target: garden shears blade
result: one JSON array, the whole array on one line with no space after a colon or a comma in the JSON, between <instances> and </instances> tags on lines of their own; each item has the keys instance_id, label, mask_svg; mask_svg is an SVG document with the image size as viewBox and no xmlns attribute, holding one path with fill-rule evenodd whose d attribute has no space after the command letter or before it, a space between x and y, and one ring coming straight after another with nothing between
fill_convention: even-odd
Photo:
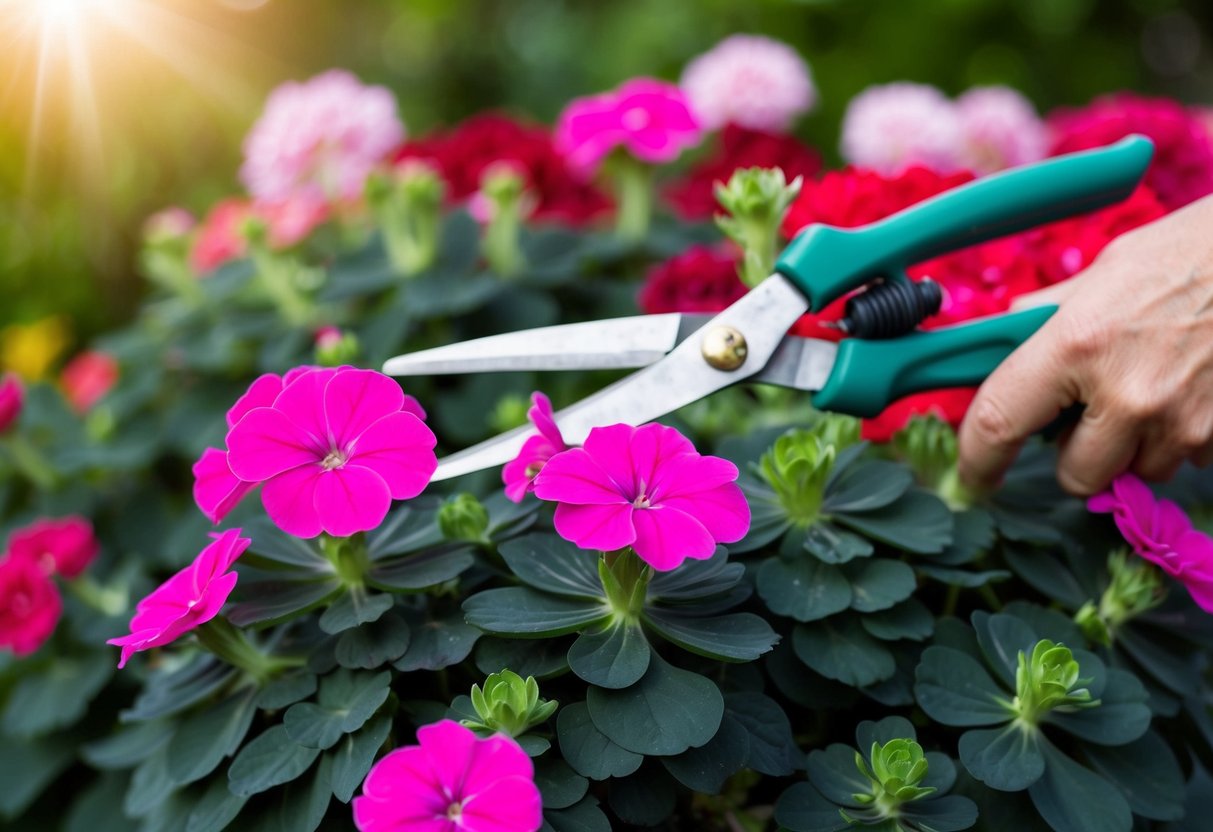
<instances>
[{"instance_id":1,"label":"garden shears blade","mask_svg":"<svg viewBox=\"0 0 1213 832\"><path fill-rule=\"evenodd\" d=\"M522 370L576 370L641 367L638 371L553 414L567 444L580 444L594 427L620 423L641 425L743 380L810 390L814 407L865 417L875 416L896 399L925 390L978 385L1054 313L1056 306L1043 306L942 328L881 339L847 338L838 343L786 334L798 318L878 281L906 281L905 268L942 254L1114 203L1130 195L1150 162L1153 144L1137 135L1107 147L1058 157L974 181L872 224L851 230L816 224L805 229L783 251L772 275L726 309L711 317L675 313L572 324L504 334L391 358L383 367L390 376ZM434 479L445 479L507 462L515 457L534 429L528 424L440 460Z\"/></svg>"}]
</instances>

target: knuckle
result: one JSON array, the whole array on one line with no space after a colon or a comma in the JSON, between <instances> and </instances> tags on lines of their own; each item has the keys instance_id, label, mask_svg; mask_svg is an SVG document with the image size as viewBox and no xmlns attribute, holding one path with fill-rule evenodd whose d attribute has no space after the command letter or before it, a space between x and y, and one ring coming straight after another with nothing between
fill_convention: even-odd
<instances>
[{"instance_id":1,"label":"knuckle","mask_svg":"<svg viewBox=\"0 0 1213 832\"><path fill-rule=\"evenodd\" d=\"M1014 426L1008 416L1004 407L995 396L980 396L974 402L967 416L974 433L981 442L996 447L1004 447L1014 444L1017 438Z\"/></svg>"},{"instance_id":2,"label":"knuckle","mask_svg":"<svg viewBox=\"0 0 1213 832\"><path fill-rule=\"evenodd\" d=\"M1096 482L1089 469L1081 465L1070 464L1058 468L1057 479L1063 490L1072 495L1080 497L1090 496L1098 491L1102 487L1103 483Z\"/></svg>"},{"instance_id":3,"label":"knuckle","mask_svg":"<svg viewBox=\"0 0 1213 832\"><path fill-rule=\"evenodd\" d=\"M1109 326L1098 316L1072 316L1061 330L1060 338L1062 350L1067 359L1082 361L1097 358L1105 354L1112 343L1113 337Z\"/></svg>"}]
</instances>

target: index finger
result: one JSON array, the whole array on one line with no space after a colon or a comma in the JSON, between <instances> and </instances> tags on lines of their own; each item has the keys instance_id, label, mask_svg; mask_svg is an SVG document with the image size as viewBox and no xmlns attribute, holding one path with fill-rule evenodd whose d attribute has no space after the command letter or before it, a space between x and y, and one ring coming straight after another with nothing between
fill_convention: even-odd
<instances>
[{"instance_id":1,"label":"index finger","mask_svg":"<svg viewBox=\"0 0 1213 832\"><path fill-rule=\"evenodd\" d=\"M1064 409L1077 401L1077 391L1070 371L1063 362L1057 336L1058 328L1053 320L1009 356L987 379L979 390L960 428L958 469L962 482L968 487L981 490L996 486L1015 459L1027 438L1049 424Z\"/></svg>"}]
</instances>

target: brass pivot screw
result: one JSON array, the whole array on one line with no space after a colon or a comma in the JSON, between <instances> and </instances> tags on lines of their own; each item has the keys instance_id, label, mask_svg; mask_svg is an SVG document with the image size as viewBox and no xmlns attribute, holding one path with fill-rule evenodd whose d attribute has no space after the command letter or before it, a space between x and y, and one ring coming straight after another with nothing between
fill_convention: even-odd
<instances>
[{"instance_id":1,"label":"brass pivot screw","mask_svg":"<svg viewBox=\"0 0 1213 832\"><path fill-rule=\"evenodd\" d=\"M745 338L740 331L730 326L721 325L713 327L705 333L701 345L702 355L709 365L716 369L724 371L734 371L743 365L747 356L747 346Z\"/></svg>"}]
</instances>

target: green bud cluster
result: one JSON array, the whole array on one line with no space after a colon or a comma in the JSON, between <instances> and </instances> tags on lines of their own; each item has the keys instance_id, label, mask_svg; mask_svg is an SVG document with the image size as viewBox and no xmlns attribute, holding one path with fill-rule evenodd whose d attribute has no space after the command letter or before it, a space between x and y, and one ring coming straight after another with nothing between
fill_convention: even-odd
<instances>
[{"instance_id":1,"label":"green bud cluster","mask_svg":"<svg viewBox=\"0 0 1213 832\"><path fill-rule=\"evenodd\" d=\"M495 733L499 732L517 738L531 728L548 720L558 707L558 701L541 699L538 685L534 677L528 677L524 680L517 674L508 669L488 676L483 687L473 685L470 695L472 704L478 716L478 720L464 719L462 724L474 730Z\"/></svg>"},{"instance_id":2,"label":"green bud cluster","mask_svg":"<svg viewBox=\"0 0 1213 832\"><path fill-rule=\"evenodd\" d=\"M524 177L514 166L506 163L497 163L488 167L482 176L480 190L489 205L489 216L482 242L482 250L489 265L498 274L504 277L510 277L518 273L525 265L525 256L520 245L520 237L523 221L532 211L535 203L534 197L527 191Z\"/></svg>"},{"instance_id":3,"label":"green bud cluster","mask_svg":"<svg viewBox=\"0 0 1213 832\"><path fill-rule=\"evenodd\" d=\"M830 414L822 416L811 428L791 431L781 436L759 461L758 468L760 475L775 492L788 517L797 525L809 526L817 519L828 479L839 451L859 440L859 423L856 419Z\"/></svg>"},{"instance_id":4,"label":"green bud cluster","mask_svg":"<svg viewBox=\"0 0 1213 832\"><path fill-rule=\"evenodd\" d=\"M715 190L716 199L729 214L716 216L716 221L721 230L741 248L744 256L738 272L743 282L752 287L770 275L774 269L781 225L788 209L800 192L802 180L799 176L789 184L782 170L778 168L767 169L755 167L735 170L727 184L717 184Z\"/></svg>"},{"instance_id":5,"label":"green bud cluster","mask_svg":"<svg viewBox=\"0 0 1213 832\"><path fill-rule=\"evenodd\" d=\"M1165 591L1161 573L1156 567L1138 558L1130 558L1124 550L1110 554L1107 564L1110 580L1097 605L1092 601L1086 602L1075 615L1074 619L1086 636L1094 642L1107 646L1111 644L1119 627L1133 618L1157 606L1163 599Z\"/></svg>"},{"instance_id":6,"label":"green bud cluster","mask_svg":"<svg viewBox=\"0 0 1213 832\"><path fill-rule=\"evenodd\" d=\"M1012 706L1021 722L1027 725L1035 725L1044 714L1055 709L1069 710L1097 706L1101 701L1092 699L1090 691L1084 686L1091 680L1080 678L1080 666L1069 647L1043 638L1033 648L1030 657L1023 651L1019 651L1016 678L1016 696Z\"/></svg>"},{"instance_id":7,"label":"green bud cluster","mask_svg":"<svg viewBox=\"0 0 1213 832\"><path fill-rule=\"evenodd\" d=\"M958 448L957 436L953 428L934 414L915 415L906 426L893 436L893 445L896 452L911 468L922 485L934 491L954 510L966 508L971 502L971 498L960 483L957 470Z\"/></svg>"},{"instance_id":8,"label":"green bud cluster","mask_svg":"<svg viewBox=\"0 0 1213 832\"><path fill-rule=\"evenodd\" d=\"M896 817L899 805L920 799L936 792L936 788L918 786L928 773L929 763L922 748L917 742L907 739L894 739L882 745L878 741L872 744L869 761L858 751L855 755L855 762L858 769L871 783L870 791L852 794L855 801L866 807L876 809L882 818ZM850 820L854 820L843 811L843 816Z\"/></svg>"},{"instance_id":9,"label":"green bud cluster","mask_svg":"<svg viewBox=\"0 0 1213 832\"><path fill-rule=\"evenodd\" d=\"M417 274L432 265L437 256L441 225L441 212L445 191L445 184L437 170L425 162L410 161L389 174L379 173L368 178L365 190L367 201L382 230L388 254L394 266L406 277Z\"/></svg>"},{"instance_id":10,"label":"green bud cluster","mask_svg":"<svg viewBox=\"0 0 1213 832\"><path fill-rule=\"evenodd\" d=\"M461 493L441 505L438 514L438 525L444 537L449 540L464 540L478 542L483 540L489 524L488 511L476 497L469 493Z\"/></svg>"},{"instance_id":11,"label":"green bud cluster","mask_svg":"<svg viewBox=\"0 0 1213 832\"><path fill-rule=\"evenodd\" d=\"M643 610L647 596L648 586L654 571L637 556L632 548L628 547L614 552L604 553L598 563L599 576L609 604L617 620L636 620Z\"/></svg>"}]
</instances>

